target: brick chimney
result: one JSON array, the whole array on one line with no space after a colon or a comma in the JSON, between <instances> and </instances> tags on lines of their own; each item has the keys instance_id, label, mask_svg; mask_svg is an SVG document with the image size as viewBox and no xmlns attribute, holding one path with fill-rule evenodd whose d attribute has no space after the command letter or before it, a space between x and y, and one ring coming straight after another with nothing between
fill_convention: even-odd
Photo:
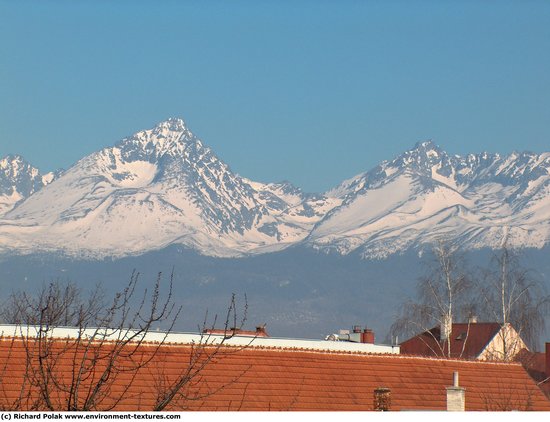
<instances>
[{"instance_id":1,"label":"brick chimney","mask_svg":"<svg viewBox=\"0 0 550 422\"><path fill-rule=\"evenodd\" d=\"M256 326L256 336L259 337L269 337L266 330L266 324L264 324L262 325Z\"/></svg>"},{"instance_id":2,"label":"brick chimney","mask_svg":"<svg viewBox=\"0 0 550 422\"><path fill-rule=\"evenodd\" d=\"M391 389L384 387L379 387L374 390L373 403L373 407L375 411L389 411L391 408Z\"/></svg>"},{"instance_id":3,"label":"brick chimney","mask_svg":"<svg viewBox=\"0 0 550 422\"><path fill-rule=\"evenodd\" d=\"M453 386L449 387L446 387L447 395L447 411L465 411L465 389L459 386L459 376L458 372L453 372Z\"/></svg>"},{"instance_id":4,"label":"brick chimney","mask_svg":"<svg viewBox=\"0 0 550 422\"><path fill-rule=\"evenodd\" d=\"M362 333L361 336L361 343L365 343L374 344L375 338L373 330L366 328L365 328Z\"/></svg>"}]
</instances>

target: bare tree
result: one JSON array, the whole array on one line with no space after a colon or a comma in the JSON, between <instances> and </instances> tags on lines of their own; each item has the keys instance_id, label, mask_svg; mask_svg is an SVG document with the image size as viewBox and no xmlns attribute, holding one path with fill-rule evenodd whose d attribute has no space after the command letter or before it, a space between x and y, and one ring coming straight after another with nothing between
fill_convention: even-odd
<instances>
[{"instance_id":1,"label":"bare tree","mask_svg":"<svg viewBox=\"0 0 550 422\"><path fill-rule=\"evenodd\" d=\"M43 286L35 295L24 291L16 291L11 295L0 311L0 317L2 321L14 324L37 325L44 323L53 326L78 326L87 325L92 326L101 324L100 311L105 307L104 294L100 286L96 285L92 291L85 298L81 289L73 282L65 282L55 281Z\"/></svg>"},{"instance_id":2,"label":"bare tree","mask_svg":"<svg viewBox=\"0 0 550 422\"><path fill-rule=\"evenodd\" d=\"M209 329L208 313L206 313L204 321L200 330L200 339L195 343L191 344L186 364L180 367L178 371L169 374L162 368L157 368L155 380L156 384L156 400L153 410L158 411L164 410L169 406L184 409L187 402L201 400L219 391L240 378L249 368L245 370L228 383L213 387L203 383L203 373L206 367L210 364L239 351L249 346L256 337L251 338L248 343L242 346L231 348L225 347L225 343L241 330L247 318L248 305L245 295L244 314L239 318L235 294L233 294L227 311L221 335L214 335L217 320L217 316L214 317ZM202 384L202 388L195 388Z\"/></svg>"},{"instance_id":3,"label":"bare tree","mask_svg":"<svg viewBox=\"0 0 550 422\"><path fill-rule=\"evenodd\" d=\"M451 342L447 340L454 319L471 313L472 306L471 293L472 286L471 279L466 274L464 258L455 246L445 241L438 241L433 249L433 258L428 267L427 275L419 279L417 286L417 296L416 300L410 300L403 305L399 316L391 328L392 336L401 335L415 335L426 331L431 338L426 344L431 348L436 348L431 352L436 355L451 356ZM440 330L436 335L430 328L440 326Z\"/></svg>"},{"instance_id":4,"label":"bare tree","mask_svg":"<svg viewBox=\"0 0 550 422\"><path fill-rule=\"evenodd\" d=\"M420 279L417 288L417 298L405 303L398 318L391 328L391 335L413 335L424 333L420 338L434 355L450 356L452 342L459 339L447 339L453 320L469 320L469 316L476 315L482 321L499 323L500 327L495 337L483 352L482 358L494 360L509 360L514 358L521 349L527 346L536 349L539 338L545 327L545 320L550 310L550 297L544 290L543 284L535 277L534 273L521 265L519 251L510 249L505 241L502 249L493 255L488 268L479 270L475 278L467 275L469 271L463 258L456 248L448 243L440 242L434 247L433 253L434 259L426 276ZM462 353L455 352L459 357L463 354L471 327L469 322L466 334L462 339ZM429 328L439 326L441 330Z\"/></svg>"},{"instance_id":5,"label":"bare tree","mask_svg":"<svg viewBox=\"0 0 550 422\"><path fill-rule=\"evenodd\" d=\"M0 337L0 344L1 348L0 357L0 362L3 362L0 366L0 411L16 411L22 408L21 403L23 399L23 395L26 390L25 386L23 384L19 389L19 393L14 396L8 392L6 385L8 384L8 380L12 378L10 371L10 364L14 358L14 354L17 354L17 346L15 345L16 339L13 337L9 338L5 338L3 334Z\"/></svg>"},{"instance_id":6,"label":"bare tree","mask_svg":"<svg viewBox=\"0 0 550 422\"><path fill-rule=\"evenodd\" d=\"M124 290L114 295L110 303L104 301L101 289L97 288L85 299L78 288L72 283L63 284L55 282L44 288L35 296L24 293L14 293L4 309L3 319L16 324L10 351L17 345L24 350L25 366L19 397L1 405L12 410L49 410L76 411L85 410L105 411L112 410L128 399L133 384L140 374L151 369L152 363L159 364L162 360L157 359L169 334L173 329L181 311L172 301L172 273L167 288L161 289L162 274L159 274L150 292L146 289L139 296L137 292L139 274L134 272ZM234 334L229 329L232 320L236 323L237 306L233 295L226 319L226 334L215 346L208 336L202 337L193 347L193 359L178 378L159 383L158 398L153 410L161 410L177 399L187 398L181 392L197 379L208 364L221 356L223 343ZM166 328L154 344L147 342L147 334L163 323ZM60 325L71 326L71 336L63 336ZM10 365L9 356L4 356L4 370Z\"/></svg>"},{"instance_id":7,"label":"bare tree","mask_svg":"<svg viewBox=\"0 0 550 422\"><path fill-rule=\"evenodd\" d=\"M498 412L509 411L532 411L533 407L534 395L533 390L524 385L522 386L515 385L509 382L504 382L500 380L497 380L498 387L497 396L490 394L486 391L482 391L479 395L486 411Z\"/></svg>"},{"instance_id":8,"label":"bare tree","mask_svg":"<svg viewBox=\"0 0 550 422\"><path fill-rule=\"evenodd\" d=\"M550 306L550 296L545 292L542 284L531 270L525 268L521 265L519 251L510 249L505 242L502 249L493 255L489 268L483 270L478 285L479 310L483 319L499 322L504 329L500 332L502 347L495 358L505 360L512 358L518 352L522 345L522 340L529 348L536 348L541 334L545 328L545 318L548 314ZM519 335L515 335L514 330Z\"/></svg>"}]
</instances>

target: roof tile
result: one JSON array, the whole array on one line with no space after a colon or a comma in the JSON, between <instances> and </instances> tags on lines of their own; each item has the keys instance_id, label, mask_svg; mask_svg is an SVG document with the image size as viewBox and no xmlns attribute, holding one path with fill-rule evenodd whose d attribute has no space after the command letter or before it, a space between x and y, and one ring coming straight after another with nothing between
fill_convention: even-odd
<instances>
[{"instance_id":1,"label":"roof tile","mask_svg":"<svg viewBox=\"0 0 550 422\"><path fill-rule=\"evenodd\" d=\"M460 357L473 359L480 355L483 350L499 331L501 327L499 323L453 323L451 333L449 337L452 357ZM402 354L429 356L444 356L443 350L446 350L447 343L442 343L440 339L440 327L435 327L407 340L400 344L400 350ZM461 335L466 332L468 335Z\"/></svg>"},{"instance_id":2,"label":"roof tile","mask_svg":"<svg viewBox=\"0 0 550 422\"><path fill-rule=\"evenodd\" d=\"M446 387L452 384L453 372L459 371L461 386L466 389L466 410L493 410L516 409L550 410L550 403L518 363L475 362L464 360L391 355L377 355L271 349L250 347L245 349L222 348L214 360L207 365L187 391L192 396L206 393L206 397L190 401L174 401L166 410L373 410L373 390L379 387L391 388L392 410L444 410L446 406ZM153 358L148 367L136 374L129 372L119 374L111 388L112 397L129 389L123 399L116 406L116 410L151 410L156 398L155 380L161 374L172 380L188 366L191 350L187 345L172 345L168 347L162 346L154 356L155 346L141 346L139 353L131 359ZM5 407L19 396L25 373L26 354L22 344L2 340L0 344L0 404ZM82 357L74 353L60 353L56 368L67 381L73 369L73 356ZM64 392L58 391L53 398L61 404L64 399ZM133 361L129 358L120 362L130 366Z\"/></svg>"}]
</instances>

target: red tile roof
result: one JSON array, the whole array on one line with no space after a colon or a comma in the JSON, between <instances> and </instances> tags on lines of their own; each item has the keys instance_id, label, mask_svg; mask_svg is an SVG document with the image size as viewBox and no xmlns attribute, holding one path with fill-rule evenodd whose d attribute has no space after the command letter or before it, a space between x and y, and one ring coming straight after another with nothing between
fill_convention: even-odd
<instances>
[{"instance_id":1,"label":"red tile roof","mask_svg":"<svg viewBox=\"0 0 550 422\"><path fill-rule=\"evenodd\" d=\"M500 324L496 323L453 323L451 334L449 337L450 345L451 357L456 357L474 359L480 354L501 328ZM430 330L420 334L400 344L400 349L402 354L426 356L447 356L448 342L440 340L440 327L435 327Z\"/></svg>"},{"instance_id":2,"label":"red tile roof","mask_svg":"<svg viewBox=\"0 0 550 422\"><path fill-rule=\"evenodd\" d=\"M327 410L373 410L373 391L381 386L391 389L392 410L444 410L446 406L446 387L452 384L453 372L459 371L460 385L466 389L466 410L550 410L550 403L519 364L484 362L391 355L376 355L279 349L225 347L184 390L187 397L195 400L176 399L165 410ZM173 379L187 368L191 355L191 347L187 345L165 345L153 356L154 345L141 346L138 353L118 360L118 369L126 369L137 361L152 358L151 362L137 374L131 371L120 372L102 402L97 405L98 411L113 404L116 410L151 410L157 396L158 386ZM21 395L22 389L32 390L30 395L24 394L23 408L30 408L37 393L25 380L26 354L22 341L0 340L0 406L7 408ZM73 351L58 355L54 369L61 384L69 382L75 362L81 362L82 354ZM51 386L53 392L51 399L62 411L67 394ZM113 402L127 388L120 403ZM66 342L58 341L59 351ZM108 346L103 345L100 351L108 351ZM84 381L81 390L90 386Z\"/></svg>"},{"instance_id":3,"label":"red tile roof","mask_svg":"<svg viewBox=\"0 0 550 422\"><path fill-rule=\"evenodd\" d=\"M547 357L545 352L532 352L525 349L522 349L515 358L516 361L520 362L527 372L548 397L550 398L550 373L546 367L546 363Z\"/></svg>"}]
</instances>

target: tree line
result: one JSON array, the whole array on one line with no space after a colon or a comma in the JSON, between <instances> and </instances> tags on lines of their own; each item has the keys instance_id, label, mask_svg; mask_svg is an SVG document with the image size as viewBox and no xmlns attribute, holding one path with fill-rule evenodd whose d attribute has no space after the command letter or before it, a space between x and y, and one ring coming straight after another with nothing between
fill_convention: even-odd
<instances>
[{"instance_id":1,"label":"tree line","mask_svg":"<svg viewBox=\"0 0 550 422\"><path fill-rule=\"evenodd\" d=\"M427 262L425 274L418 280L415 297L406 301L402 307L390 330L392 337L408 338L438 326L443 330L454 322L464 322L473 321L474 315L479 321L499 323L501 327L512 326L527 346L532 350L537 350L541 336L545 331L545 321L550 311L550 297L547 293L543 282L534 271L522 265L520 251L509 248L505 242L501 249L493 252L492 257L486 267L475 268L468 264L463 252L455 245L446 241L438 241L433 248L430 260ZM499 360L508 360L511 356L516 338L504 336L502 340L504 348L503 355L498 357ZM450 356L450 341L440 342L439 355Z\"/></svg>"}]
</instances>

